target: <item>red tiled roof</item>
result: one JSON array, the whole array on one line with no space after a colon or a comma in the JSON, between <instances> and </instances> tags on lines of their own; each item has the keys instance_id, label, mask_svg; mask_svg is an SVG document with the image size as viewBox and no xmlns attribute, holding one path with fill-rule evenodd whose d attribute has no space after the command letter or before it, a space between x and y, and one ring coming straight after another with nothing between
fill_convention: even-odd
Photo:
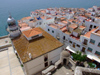
<instances>
[{"instance_id":1,"label":"red tiled roof","mask_svg":"<svg viewBox=\"0 0 100 75\"><path fill-rule=\"evenodd\" d=\"M92 32L96 30L96 29L99 27L95 28L85 34L84 36L90 38Z\"/></svg>"},{"instance_id":2,"label":"red tiled roof","mask_svg":"<svg viewBox=\"0 0 100 75\"><path fill-rule=\"evenodd\" d=\"M42 31L38 28L33 28L26 31L21 32L27 37L31 37L42 33Z\"/></svg>"},{"instance_id":3,"label":"red tiled roof","mask_svg":"<svg viewBox=\"0 0 100 75\"><path fill-rule=\"evenodd\" d=\"M79 28L84 29L87 27L81 25L80 27L79 25Z\"/></svg>"}]
</instances>

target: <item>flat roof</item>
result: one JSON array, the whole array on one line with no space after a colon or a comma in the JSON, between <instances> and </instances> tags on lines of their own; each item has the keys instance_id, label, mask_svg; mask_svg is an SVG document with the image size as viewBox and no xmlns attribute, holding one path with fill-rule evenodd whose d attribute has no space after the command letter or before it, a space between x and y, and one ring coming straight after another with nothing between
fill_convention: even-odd
<instances>
[{"instance_id":1,"label":"flat roof","mask_svg":"<svg viewBox=\"0 0 100 75\"><path fill-rule=\"evenodd\" d=\"M56 29L59 27L53 24L50 24L49 26Z\"/></svg>"},{"instance_id":2,"label":"flat roof","mask_svg":"<svg viewBox=\"0 0 100 75\"><path fill-rule=\"evenodd\" d=\"M21 36L13 40L12 40L16 50L17 50L18 53L23 63L27 62L31 60L29 57L29 53L31 53L32 59L33 59L40 56L53 50L62 46L64 44L61 43L56 39L45 31L39 27L37 28L40 29L42 31L42 35L44 36L35 39L31 41L29 41L25 38L23 34L21 34Z\"/></svg>"},{"instance_id":3,"label":"flat roof","mask_svg":"<svg viewBox=\"0 0 100 75\"><path fill-rule=\"evenodd\" d=\"M77 24L72 24L67 27L69 27L73 29L77 28L78 27Z\"/></svg>"},{"instance_id":4,"label":"flat roof","mask_svg":"<svg viewBox=\"0 0 100 75\"><path fill-rule=\"evenodd\" d=\"M73 32L81 33L82 31L82 30L78 28L72 31L75 31Z\"/></svg>"},{"instance_id":5,"label":"flat roof","mask_svg":"<svg viewBox=\"0 0 100 75\"><path fill-rule=\"evenodd\" d=\"M20 20L27 20L33 18L29 16L28 17L24 17Z\"/></svg>"},{"instance_id":6,"label":"flat roof","mask_svg":"<svg viewBox=\"0 0 100 75\"><path fill-rule=\"evenodd\" d=\"M8 50L2 51L0 53L0 75L25 75L19 61L16 55L15 54L12 46L11 46L7 48L9 49Z\"/></svg>"}]
</instances>

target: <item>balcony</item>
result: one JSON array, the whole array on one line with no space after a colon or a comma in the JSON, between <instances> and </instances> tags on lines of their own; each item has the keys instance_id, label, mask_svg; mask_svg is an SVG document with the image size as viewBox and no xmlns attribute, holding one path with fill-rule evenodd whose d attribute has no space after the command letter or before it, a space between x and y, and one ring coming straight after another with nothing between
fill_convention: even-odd
<instances>
[{"instance_id":1,"label":"balcony","mask_svg":"<svg viewBox=\"0 0 100 75\"><path fill-rule=\"evenodd\" d=\"M11 30L15 30L19 27L15 25L14 26L10 26L8 27L10 31Z\"/></svg>"}]
</instances>

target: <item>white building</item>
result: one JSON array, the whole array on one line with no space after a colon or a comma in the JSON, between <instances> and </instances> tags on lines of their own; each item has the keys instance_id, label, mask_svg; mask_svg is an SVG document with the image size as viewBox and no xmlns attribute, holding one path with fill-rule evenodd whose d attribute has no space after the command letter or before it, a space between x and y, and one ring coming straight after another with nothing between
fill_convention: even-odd
<instances>
[{"instance_id":1,"label":"white building","mask_svg":"<svg viewBox=\"0 0 100 75\"><path fill-rule=\"evenodd\" d=\"M27 30L22 32L21 36L19 38L12 40L15 47L16 52L17 50L17 54L19 58L19 59L23 65L24 66L24 70L26 73L26 75L32 75L37 73L48 67L49 65L53 64L60 59L60 52L61 54L63 44L61 43L49 34L42 29L40 28L32 28L34 29Z\"/></svg>"}]
</instances>

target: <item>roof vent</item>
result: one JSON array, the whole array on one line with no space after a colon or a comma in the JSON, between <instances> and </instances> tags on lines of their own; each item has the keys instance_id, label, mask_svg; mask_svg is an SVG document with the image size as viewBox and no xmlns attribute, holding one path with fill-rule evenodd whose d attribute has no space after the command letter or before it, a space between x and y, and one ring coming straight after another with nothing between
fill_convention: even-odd
<instances>
[{"instance_id":1,"label":"roof vent","mask_svg":"<svg viewBox=\"0 0 100 75\"><path fill-rule=\"evenodd\" d=\"M32 59L31 53L29 53L29 58Z\"/></svg>"}]
</instances>

